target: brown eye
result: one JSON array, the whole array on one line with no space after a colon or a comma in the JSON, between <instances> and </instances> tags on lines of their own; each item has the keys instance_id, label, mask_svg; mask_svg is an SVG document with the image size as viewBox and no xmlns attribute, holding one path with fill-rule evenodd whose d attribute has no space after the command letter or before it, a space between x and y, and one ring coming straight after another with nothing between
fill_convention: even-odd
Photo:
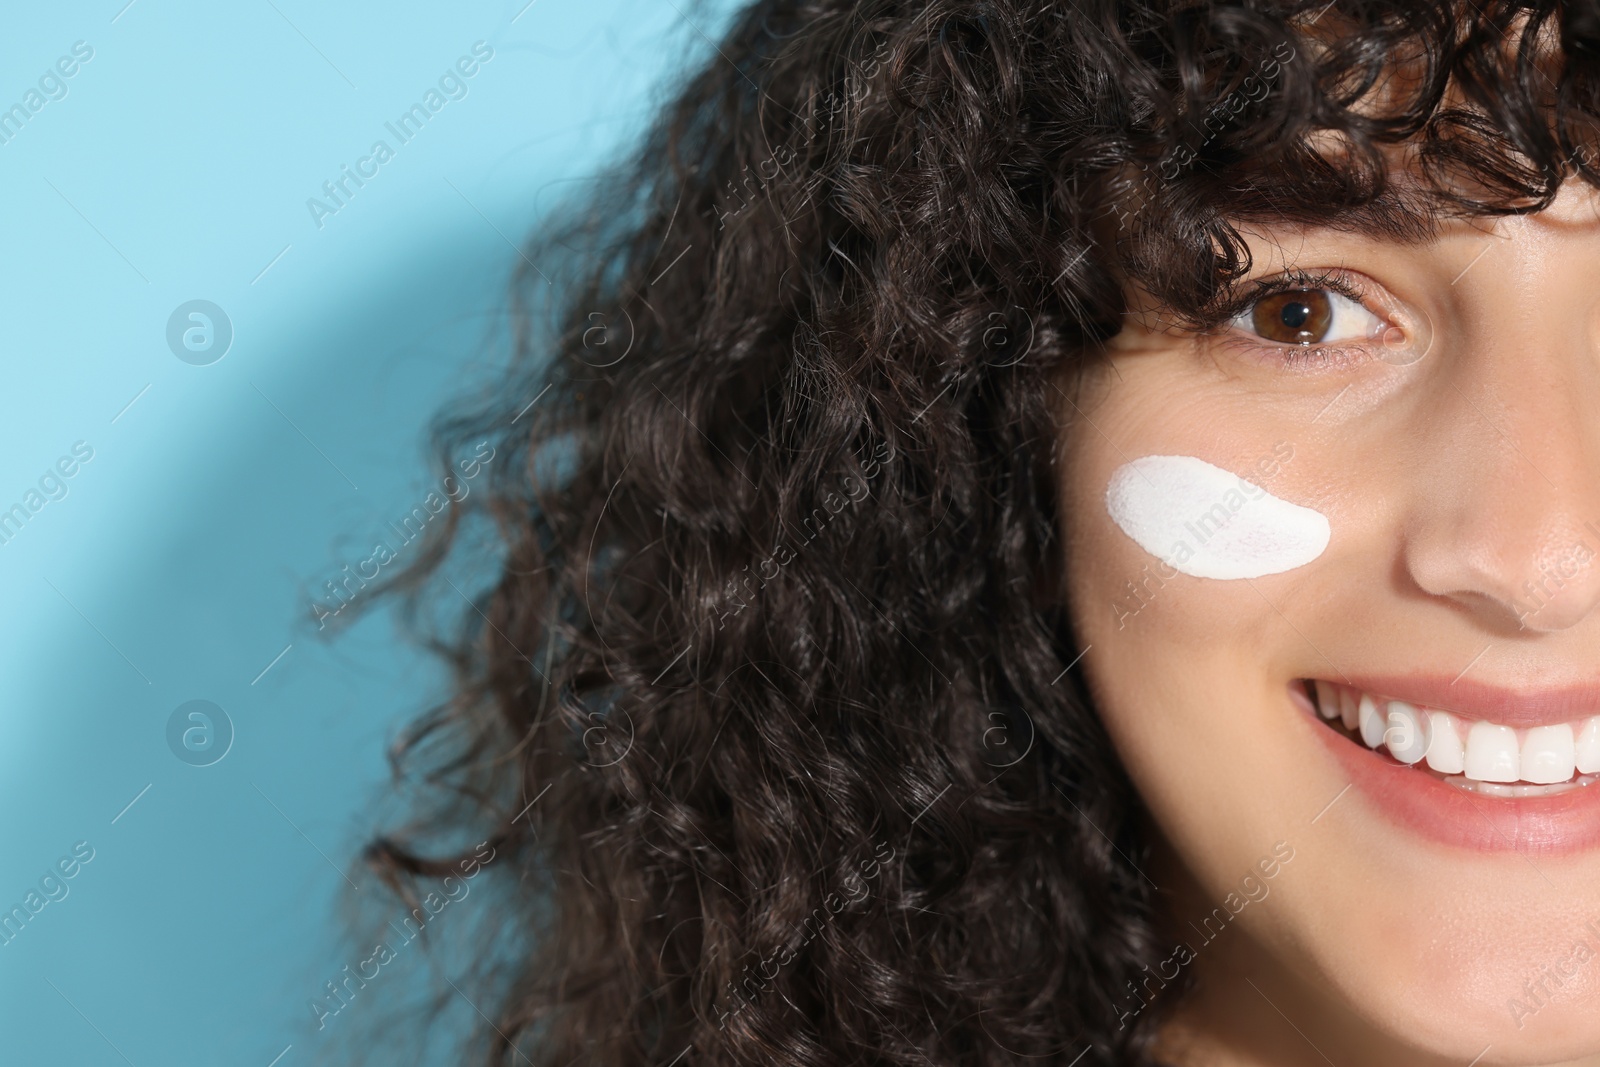
<instances>
[{"instance_id":1,"label":"brown eye","mask_svg":"<svg viewBox=\"0 0 1600 1067\"><path fill-rule=\"evenodd\" d=\"M1232 318L1230 325L1235 330L1272 345L1306 347L1345 342L1390 344L1384 339L1394 333L1397 344L1405 344L1406 332L1400 324L1380 317L1361 300L1327 287L1304 286L1270 293L1259 297Z\"/></svg>"},{"instance_id":2,"label":"brown eye","mask_svg":"<svg viewBox=\"0 0 1600 1067\"><path fill-rule=\"evenodd\" d=\"M1264 339L1282 343L1309 345L1325 340L1334 317L1333 299L1328 291L1316 289L1297 289L1266 296L1255 303L1250 314L1251 326Z\"/></svg>"}]
</instances>

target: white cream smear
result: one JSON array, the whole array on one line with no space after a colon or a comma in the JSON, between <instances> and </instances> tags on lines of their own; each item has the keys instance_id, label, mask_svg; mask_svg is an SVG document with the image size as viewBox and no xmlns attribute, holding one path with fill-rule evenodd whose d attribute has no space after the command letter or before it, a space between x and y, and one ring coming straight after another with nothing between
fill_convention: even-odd
<instances>
[{"instance_id":1,"label":"white cream smear","mask_svg":"<svg viewBox=\"0 0 1600 1067\"><path fill-rule=\"evenodd\" d=\"M1318 511L1280 499L1253 483L1194 456L1150 455L1133 460L1114 470L1106 491L1106 505L1111 518L1128 537L1178 571L1191 576L1218 579L1248 579L1284 572L1304 565L1321 556L1332 536L1328 518Z\"/></svg>"}]
</instances>

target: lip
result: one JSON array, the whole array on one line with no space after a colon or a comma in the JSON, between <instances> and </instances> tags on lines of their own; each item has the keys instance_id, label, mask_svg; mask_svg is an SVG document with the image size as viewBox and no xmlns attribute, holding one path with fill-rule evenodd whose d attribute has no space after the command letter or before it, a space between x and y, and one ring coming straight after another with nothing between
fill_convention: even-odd
<instances>
[{"instance_id":1,"label":"lip","mask_svg":"<svg viewBox=\"0 0 1600 1067\"><path fill-rule=\"evenodd\" d=\"M1527 728L1582 720L1600 713L1600 682L1534 689L1512 689L1468 679L1419 674L1384 676L1375 675L1341 676L1329 679L1372 694L1452 713L1464 719L1487 720L1516 728Z\"/></svg>"},{"instance_id":2,"label":"lip","mask_svg":"<svg viewBox=\"0 0 1600 1067\"><path fill-rule=\"evenodd\" d=\"M1291 701L1310 719L1309 725L1355 786L1395 825L1435 842L1460 849L1484 853L1520 852L1533 855L1561 855L1600 847L1600 785L1580 788L1552 796L1504 798L1472 793L1443 783L1431 775L1352 741L1322 722L1295 682L1290 684ZM1402 699L1390 687L1373 685L1373 690Z\"/></svg>"}]
</instances>

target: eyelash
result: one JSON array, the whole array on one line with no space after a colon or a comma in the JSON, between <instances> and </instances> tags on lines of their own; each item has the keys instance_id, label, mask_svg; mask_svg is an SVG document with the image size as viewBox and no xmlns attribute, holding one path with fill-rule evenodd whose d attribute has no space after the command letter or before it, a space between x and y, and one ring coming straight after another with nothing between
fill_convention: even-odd
<instances>
[{"instance_id":1,"label":"eyelash","mask_svg":"<svg viewBox=\"0 0 1600 1067\"><path fill-rule=\"evenodd\" d=\"M1226 300L1206 317L1202 332L1224 339L1231 333L1233 320L1259 302L1280 293L1302 289L1325 290L1338 294L1360 305L1378 318L1388 320L1388 315L1369 304L1366 291L1351 281L1345 272L1336 270L1315 273L1294 269L1267 279L1255 281L1246 291ZM1357 362L1369 355L1360 344L1341 343L1301 345L1275 342L1262 338L1228 339L1259 352L1271 353L1263 358L1300 369L1317 369Z\"/></svg>"},{"instance_id":2,"label":"eyelash","mask_svg":"<svg viewBox=\"0 0 1600 1067\"><path fill-rule=\"evenodd\" d=\"M1223 322L1230 320L1259 301L1283 292L1305 289L1333 291L1364 305L1364 293L1360 288L1352 284L1342 272L1335 271L1313 274L1300 270L1293 270L1253 283L1249 290L1233 299L1221 312Z\"/></svg>"}]
</instances>

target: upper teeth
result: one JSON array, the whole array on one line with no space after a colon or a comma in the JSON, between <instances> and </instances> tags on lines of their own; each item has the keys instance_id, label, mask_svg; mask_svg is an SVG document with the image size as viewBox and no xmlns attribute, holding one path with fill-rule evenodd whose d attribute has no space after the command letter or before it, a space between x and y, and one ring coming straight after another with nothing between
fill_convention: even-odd
<instances>
[{"instance_id":1,"label":"upper teeth","mask_svg":"<svg viewBox=\"0 0 1600 1067\"><path fill-rule=\"evenodd\" d=\"M1480 782L1550 784L1566 782L1574 776L1600 772L1600 715L1576 722L1517 729L1485 720L1463 720L1447 712L1375 696L1329 682L1316 681L1317 706L1324 719L1338 719L1371 749L1386 748L1395 759L1410 765L1424 760L1432 770Z\"/></svg>"}]
</instances>

